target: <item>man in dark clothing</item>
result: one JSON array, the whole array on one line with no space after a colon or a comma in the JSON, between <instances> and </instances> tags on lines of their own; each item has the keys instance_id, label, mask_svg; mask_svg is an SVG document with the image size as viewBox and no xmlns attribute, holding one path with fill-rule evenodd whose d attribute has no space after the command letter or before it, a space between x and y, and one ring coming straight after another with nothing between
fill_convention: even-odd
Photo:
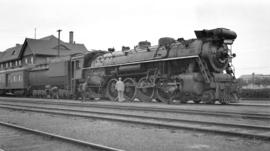
<instances>
[{"instance_id":1,"label":"man in dark clothing","mask_svg":"<svg viewBox=\"0 0 270 151\"><path fill-rule=\"evenodd\" d=\"M59 87L55 86L51 88L51 93L52 97L50 98L55 99L59 99L58 88Z\"/></svg>"},{"instance_id":2,"label":"man in dark clothing","mask_svg":"<svg viewBox=\"0 0 270 151\"><path fill-rule=\"evenodd\" d=\"M86 101L87 91L87 81L85 81L85 82L81 84L81 91L82 101Z\"/></svg>"}]
</instances>

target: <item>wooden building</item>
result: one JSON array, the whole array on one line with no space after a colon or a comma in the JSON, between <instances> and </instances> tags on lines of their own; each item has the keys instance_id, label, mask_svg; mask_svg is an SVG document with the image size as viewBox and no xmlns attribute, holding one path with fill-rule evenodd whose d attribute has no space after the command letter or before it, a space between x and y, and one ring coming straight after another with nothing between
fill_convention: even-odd
<instances>
[{"instance_id":1,"label":"wooden building","mask_svg":"<svg viewBox=\"0 0 270 151\"><path fill-rule=\"evenodd\" d=\"M74 42L73 41L73 32L70 32L70 38L69 42L66 42L60 41L60 45L58 45L58 38L52 35L43 38L37 39L26 38L23 43L24 44L16 44L16 46L9 48L3 52L0 53L0 70L14 69L15 68L30 66L34 66L43 65L47 64L50 60L59 56L67 56L86 53L87 51L86 47L82 44L78 44Z\"/></svg>"}]
</instances>

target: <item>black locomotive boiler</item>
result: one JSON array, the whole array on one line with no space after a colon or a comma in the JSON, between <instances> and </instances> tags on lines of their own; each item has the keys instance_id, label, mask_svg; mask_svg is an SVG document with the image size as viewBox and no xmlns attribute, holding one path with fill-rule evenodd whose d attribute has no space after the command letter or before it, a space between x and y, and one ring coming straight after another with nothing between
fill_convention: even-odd
<instances>
[{"instance_id":1,"label":"black locomotive boiler","mask_svg":"<svg viewBox=\"0 0 270 151\"><path fill-rule=\"evenodd\" d=\"M166 37L159 39L158 45L152 47L150 42L146 41L139 42L138 46L131 50L127 47L123 47L122 51L114 51L111 48L109 52L99 51L93 51L81 57L82 65L83 63L82 74L78 79L82 78L88 82L88 90L90 97L106 97L112 100L116 100L117 96L115 85L118 77L123 77L126 88L124 93L127 100L133 101L136 98L142 101L150 101L154 99L160 101L168 103L177 100L184 103L191 99L196 103L202 102L205 103L213 103L218 100L221 104L226 104L238 101L237 94L237 87L232 64L232 60L235 56L230 48L237 36L235 32L224 28L218 28L216 29L195 31L196 39L183 40L183 38L175 39Z\"/></svg>"}]
</instances>

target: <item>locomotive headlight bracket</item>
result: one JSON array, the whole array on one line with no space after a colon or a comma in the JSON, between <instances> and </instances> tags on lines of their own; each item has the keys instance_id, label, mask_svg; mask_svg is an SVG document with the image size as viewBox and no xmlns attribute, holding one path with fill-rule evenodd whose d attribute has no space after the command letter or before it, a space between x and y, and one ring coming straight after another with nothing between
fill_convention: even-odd
<instances>
[{"instance_id":1,"label":"locomotive headlight bracket","mask_svg":"<svg viewBox=\"0 0 270 151\"><path fill-rule=\"evenodd\" d=\"M231 59L236 57L236 54L234 53L232 53L232 45L229 45L228 52L230 60L231 60Z\"/></svg>"}]
</instances>

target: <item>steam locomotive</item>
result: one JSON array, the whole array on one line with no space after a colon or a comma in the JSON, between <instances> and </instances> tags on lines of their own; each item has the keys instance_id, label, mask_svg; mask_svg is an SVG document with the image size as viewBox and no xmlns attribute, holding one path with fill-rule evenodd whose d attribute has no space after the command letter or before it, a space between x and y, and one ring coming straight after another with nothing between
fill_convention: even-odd
<instances>
[{"instance_id":1,"label":"steam locomotive","mask_svg":"<svg viewBox=\"0 0 270 151\"><path fill-rule=\"evenodd\" d=\"M237 87L234 74L231 63L232 59L236 55L231 52L230 46L237 37L236 33L228 29L222 28L217 28L219 29L195 31L197 39L184 40L183 38L175 39L166 37L160 38L157 46L151 46L151 42L145 41L139 42L138 46L131 50L124 46L122 51L114 52L110 48L110 52L94 51L84 56L84 63L82 77L88 81L89 91L91 95L104 96L112 100L117 100L117 93L115 89L116 77L123 77L126 88L124 93L127 100L133 101L136 98L142 101L150 101L153 99L167 103L175 100L179 100L183 103L192 100L197 103L201 102L208 103L214 103L216 100L223 104L227 104L238 100L237 95Z\"/></svg>"},{"instance_id":2,"label":"steam locomotive","mask_svg":"<svg viewBox=\"0 0 270 151\"><path fill-rule=\"evenodd\" d=\"M141 101L150 101L154 100L167 103L179 102L184 103L192 99L196 104L201 102L210 104L218 101L222 104L234 103L238 101L237 92L237 86L232 63L232 59L236 55L232 53L231 46L237 36L235 32L224 28L218 28L216 29L195 31L196 39L185 40L182 38L175 39L167 37L160 38L157 46L151 46L151 43L147 41L142 41L132 49L123 46L122 51L115 51L112 48L107 51L96 50L83 54L72 56L57 60L48 64L46 69L39 70L34 67L30 69L25 69L25 76L28 76L26 91L35 96L45 96L45 84L59 87L59 96L64 98L67 97L79 95L79 88L82 83L87 82L87 93L89 98L107 98L113 101L117 100L117 93L115 86L118 77L122 77L125 87L124 95L126 100L133 101L138 98ZM44 80L33 81L34 77L43 77Z\"/></svg>"}]
</instances>

